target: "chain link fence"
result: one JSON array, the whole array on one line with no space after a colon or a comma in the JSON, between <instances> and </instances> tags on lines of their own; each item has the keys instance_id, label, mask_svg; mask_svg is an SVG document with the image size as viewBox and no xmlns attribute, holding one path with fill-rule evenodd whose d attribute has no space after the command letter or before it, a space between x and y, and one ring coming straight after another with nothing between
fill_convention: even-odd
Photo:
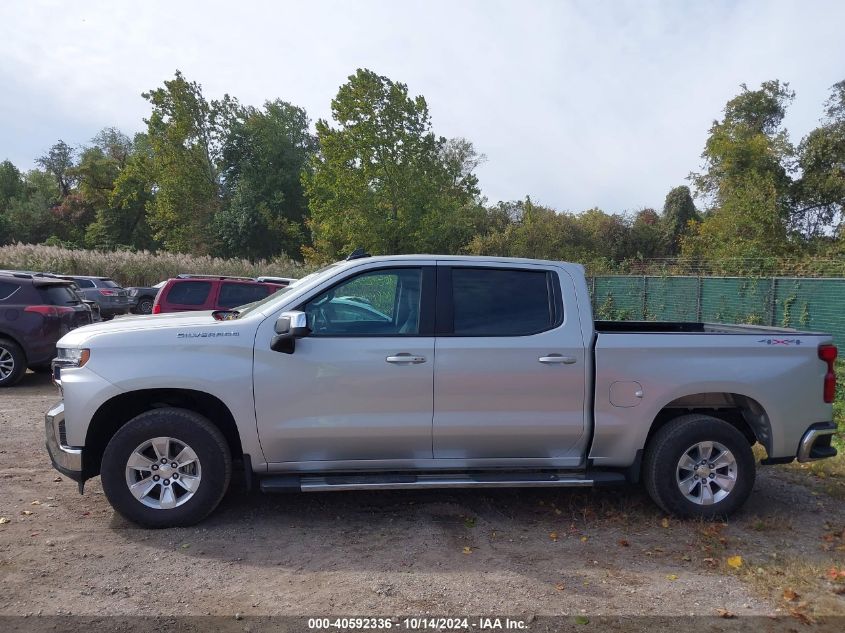
<instances>
[{"instance_id":1,"label":"chain link fence","mask_svg":"<svg viewBox=\"0 0 845 633\"><path fill-rule=\"evenodd\" d=\"M837 345L845 346L845 278L767 277L642 276L596 276L588 278L595 318L599 320L694 321L764 325L795 328L832 334Z\"/></svg>"}]
</instances>

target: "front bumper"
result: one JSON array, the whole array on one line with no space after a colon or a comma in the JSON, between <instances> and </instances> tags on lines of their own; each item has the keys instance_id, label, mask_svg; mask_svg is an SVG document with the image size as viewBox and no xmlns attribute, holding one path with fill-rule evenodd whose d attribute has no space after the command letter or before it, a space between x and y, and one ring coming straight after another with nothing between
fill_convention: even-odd
<instances>
[{"instance_id":1,"label":"front bumper","mask_svg":"<svg viewBox=\"0 0 845 633\"><path fill-rule=\"evenodd\" d=\"M831 445L831 440L833 435L837 429L836 424L832 422L813 424L803 435L798 447L797 458L799 462L806 462L835 457L838 451Z\"/></svg>"},{"instance_id":2,"label":"front bumper","mask_svg":"<svg viewBox=\"0 0 845 633\"><path fill-rule=\"evenodd\" d=\"M66 445L64 425L64 402L62 401L50 409L45 416L46 447L51 459L54 468L66 476L76 481L82 481L82 449Z\"/></svg>"}]
</instances>

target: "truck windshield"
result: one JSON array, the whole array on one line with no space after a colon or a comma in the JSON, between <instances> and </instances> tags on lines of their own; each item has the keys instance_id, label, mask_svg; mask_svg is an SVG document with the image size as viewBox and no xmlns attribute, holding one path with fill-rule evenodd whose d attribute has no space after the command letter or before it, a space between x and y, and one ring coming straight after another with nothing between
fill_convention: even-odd
<instances>
[{"instance_id":1,"label":"truck windshield","mask_svg":"<svg viewBox=\"0 0 845 633\"><path fill-rule=\"evenodd\" d=\"M330 271L341 264L341 262L336 262L320 269L295 281L291 285L281 289L261 300L235 308L232 312L236 312L235 318L239 318L256 310L279 298L285 293L301 287L305 284L309 284L321 277L330 273Z\"/></svg>"}]
</instances>

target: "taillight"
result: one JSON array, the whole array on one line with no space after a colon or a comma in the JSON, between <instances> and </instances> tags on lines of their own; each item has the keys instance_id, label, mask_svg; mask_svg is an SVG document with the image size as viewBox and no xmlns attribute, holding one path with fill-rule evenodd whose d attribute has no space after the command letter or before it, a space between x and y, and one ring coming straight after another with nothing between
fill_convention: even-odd
<instances>
[{"instance_id":1,"label":"taillight","mask_svg":"<svg viewBox=\"0 0 845 633\"><path fill-rule=\"evenodd\" d=\"M161 309L161 305L156 303L156 305L155 303L152 310L152 314L160 314L162 310Z\"/></svg>"},{"instance_id":2,"label":"taillight","mask_svg":"<svg viewBox=\"0 0 845 633\"><path fill-rule=\"evenodd\" d=\"M110 289L99 289L99 293L104 296L118 296L118 291Z\"/></svg>"},{"instance_id":3,"label":"taillight","mask_svg":"<svg viewBox=\"0 0 845 633\"><path fill-rule=\"evenodd\" d=\"M835 400L836 386L835 363L838 353L836 346L827 344L818 347L818 358L827 363L827 371L824 378L823 394L825 403L831 403Z\"/></svg>"},{"instance_id":4,"label":"taillight","mask_svg":"<svg viewBox=\"0 0 845 633\"><path fill-rule=\"evenodd\" d=\"M40 314L47 317L58 317L62 314L74 312L74 308L65 306L41 305L34 305L32 306L28 306L24 308L24 312L31 312Z\"/></svg>"}]
</instances>

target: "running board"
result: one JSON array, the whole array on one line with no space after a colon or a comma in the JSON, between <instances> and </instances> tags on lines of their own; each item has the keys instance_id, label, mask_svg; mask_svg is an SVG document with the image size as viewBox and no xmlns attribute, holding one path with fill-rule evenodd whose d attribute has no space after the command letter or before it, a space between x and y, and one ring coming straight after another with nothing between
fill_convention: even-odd
<instances>
[{"instance_id":1,"label":"running board","mask_svg":"<svg viewBox=\"0 0 845 633\"><path fill-rule=\"evenodd\" d=\"M584 473L480 473L458 474L362 474L314 476L282 475L261 477L260 486L262 492L289 492L299 490L306 492L361 490L441 489L486 488L503 488L590 487L626 483L623 473L601 471Z\"/></svg>"}]
</instances>

